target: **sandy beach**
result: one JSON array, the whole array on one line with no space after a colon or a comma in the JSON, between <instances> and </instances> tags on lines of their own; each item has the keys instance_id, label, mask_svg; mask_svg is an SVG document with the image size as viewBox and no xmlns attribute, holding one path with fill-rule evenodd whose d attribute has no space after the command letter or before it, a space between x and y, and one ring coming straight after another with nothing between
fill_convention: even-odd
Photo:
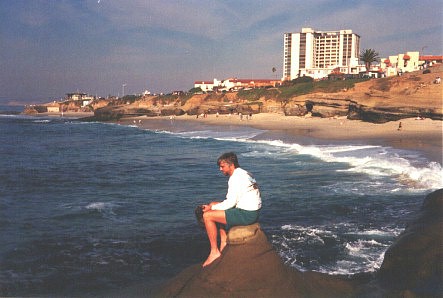
<instances>
[{"instance_id":1,"label":"sandy beach","mask_svg":"<svg viewBox=\"0 0 443 298\"><path fill-rule=\"evenodd\" d=\"M412 118L381 124L377 124L342 118L321 118L286 116L274 113L260 113L250 117L235 115L210 115L203 117L190 116L186 115L172 118L168 117L142 117L121 119L120 124L135 124L142 128L149 129L170 129L173 121L175 130L185 130L190 127L201 124L223 126L247 126L263 130L286 139L296 140L299 144L307 144L311 143L324 144L331 142L341 142L374 145L390 146L394 148L420 151L430 160L442 164L442 121L426 119L421 120ZM398 128L401 121L401 129Z\"/></svg>"}]
</instances>

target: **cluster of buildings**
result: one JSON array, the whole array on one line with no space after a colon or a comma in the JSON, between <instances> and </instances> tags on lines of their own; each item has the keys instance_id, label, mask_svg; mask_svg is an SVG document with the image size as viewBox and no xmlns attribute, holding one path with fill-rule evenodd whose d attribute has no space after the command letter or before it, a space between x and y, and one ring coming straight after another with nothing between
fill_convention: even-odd
<instances>
[{"instance_id":1,"label":"cluster of buildings","mask_svg":"<svg viewBox=\"0 0 443 298\"><path fill-rule=\"evenodd\" d=\"M289 81L306 75L318 80L328 78L331 74L355 77L364 75L376 78L397 75L425 68L435 62L441 63L443 56L420 56L418 52L408 52L382 58L379 64L373 65L368 71L364 64L360 64L360 36L351 30L325 31L317 31L311 28L302 28L301 32L291 33L284 33L283 50L283 75L281 80L234 79L206 81L196 81L193 86L203 91L232 90L279 85L283 81Z\"/></svg>"},{"instance_id":2,"label":"cluster of buildings","mask_svg":"<svg viewBox=\"0 0 443 298\"><path fill-rule=\"evenodd\" d=\"M80 92L76 92L74 93L67 93L65 98L62 100L67 101L75 101L79 103L81 109L82 108L83 108L90 104L96 97L90 95L86 93ZM63 112L63 110L61 110L61 106L55 101L53 103L47 106L47 112L52 113L56 113Z\"/></svg>"},{"instance_id":3,"label":"cluster of buildings","mask_svg":"<svg viewBox=\"0 0 443 298\"><path fill-rule=\"evenodd\" d=\"M95 97L90 95L86 93L78 92L74 93L67 93L66 96L66 100L81 101L82 101L82 107L89 105L95 98Z\"/></svg>"},{"instance_id":4,"label":"cluster of buildings","mask_svg":"<svg viewBox=\"0 0 443 298\"><path fill-rule=\"evenodd\" d=\"M249 90L247 89L266 87L275 87L281 85L282 81L277 79L274 80L270 79L244 79L230 78L225 80L220 81L216 79L212 81L195 81L194 88L201 88L202 92L223 91L236 91L244 89Z\"/></svg>"},{"instance_id":5,"label":"cluster of buildings","mask_svg":"<svg viewBox=\"0 0 443 298\"><path fill-rule=\"evenodd\" d=\"M434 63L442 63L443 56L421 56L417 50L381 58L379 63L371 65L371 69L367 70L365 66L360 60L360 36L349 29L334 31L317 31L311 28L302 28L301 32L283 34L283 71L281 79L248 79L230 78L223 80L214 79L194 82L194 88L200 88L203 92L247 90L252 88L271 87L279 86L285 81L290 81L301 77L308 76L316 80L331 78L340 78L368 76L376 78L394 76L426 68ZM82 101L82 107L87 105L95 98L85 93L67 93L66 100ZM183 91L174 91L174 94L181 94ZM142 95L152 94L146 90Z\"/></svg>"},{"instance_id":6,"label":"cluster of buildings","mask_svg":"<svg viewBox=\"0 0 443 298\"><path fill-rule=\"evenodd\" d=\"M380 64L373 66L386 76L392 76L401 75L406 72L410 72L422 69L426 69L427 67L431 66L435 63L443 63L443 56L429 55L419 55L419 52L405 52L407 53L390 56L386 58L380 58Z\"/></svg>"}]
</instances>

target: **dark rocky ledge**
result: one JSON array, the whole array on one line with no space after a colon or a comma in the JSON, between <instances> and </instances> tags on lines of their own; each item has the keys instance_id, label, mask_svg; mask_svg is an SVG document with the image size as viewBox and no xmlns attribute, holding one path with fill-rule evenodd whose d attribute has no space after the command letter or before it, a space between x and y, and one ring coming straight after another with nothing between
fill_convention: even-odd
<instances>
[{"instance_id":1,"label":"dark rocky ledge","mask_svg":"<svg viewBox=\"0 0 443 298\"><path fill-rule=\"evenodd\" d=\"M362 274L351 277L343 276L335 276L314 272L301 272L283 264L279 256L268 241L259 224L243 227L233 227L228 234L228 244L220 258L204 269L200 263L190 267L168 282L153 295L157 297L440 297L443 292L442 281L442 264L443 188L428 195L416 219L407 226L405 230L388 250L380 270L373 274ZM151 296L152 292L137 292L141 296Z\"/></svg>"},{"instance_id":2,"label":"dark rocky ledge","mask_svg":"<svg viewBox=\"0 0 443 298\"><path fill-rule=\"evenodd\" d=\"M443 273L442 269L443 261L443 188L430 194L426 197L422 207L415 220L409 224L393 245L387 250L381 267L377 275L377 281L384 289L388 291L389 295L401 297L443 297Z\"/></svg>"}]
</instances>

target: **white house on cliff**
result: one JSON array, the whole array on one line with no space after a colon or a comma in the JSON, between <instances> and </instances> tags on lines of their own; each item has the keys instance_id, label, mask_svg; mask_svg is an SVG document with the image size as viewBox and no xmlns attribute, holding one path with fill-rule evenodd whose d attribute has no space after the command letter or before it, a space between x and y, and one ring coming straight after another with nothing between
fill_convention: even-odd
<instances>
[{"instance_id":1,"label":"white house on cliff","mask_svg":"<svg viewBox=\"0 0 443 298\"><path fill-rule=\"evenodd\" d=\"M214 79L213 81L207 80L209 81L194 81L194 88L201 88L202 92L223 91L235 91L243 89L254 88L269 87L273 87L277 86L281 84L281 80L263 79L244 79L231 78L221 81Z\"/></svg>"}]
</instances>

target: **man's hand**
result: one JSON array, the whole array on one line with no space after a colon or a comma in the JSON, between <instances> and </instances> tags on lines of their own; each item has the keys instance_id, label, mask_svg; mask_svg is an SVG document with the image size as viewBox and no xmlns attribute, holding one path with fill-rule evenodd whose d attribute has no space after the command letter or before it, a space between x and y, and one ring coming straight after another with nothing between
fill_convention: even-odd
<instances>
[{"instance_id":1,"label":"man's hand","mask_svg":"<svg viewBox=\"0 0 443 298\"><path fill-rule=\"evenodd\" d=\"M212 210L211 208L212 206L220 203L221 202L215 201L212 202L208 204L202 205L203 211L204 212L206 212Z\"/></svg>"},{"instance_id":2,"label":"man's hand","mask_svg":"<svg viewBox=\"0 0 443 298\"><path fill-rule=\"evenodd\" d=\"M211 205L202 205L203 209L202 208L203 212L207 212L207 211L211 210Z\"/></svg>"}]
</instances>

